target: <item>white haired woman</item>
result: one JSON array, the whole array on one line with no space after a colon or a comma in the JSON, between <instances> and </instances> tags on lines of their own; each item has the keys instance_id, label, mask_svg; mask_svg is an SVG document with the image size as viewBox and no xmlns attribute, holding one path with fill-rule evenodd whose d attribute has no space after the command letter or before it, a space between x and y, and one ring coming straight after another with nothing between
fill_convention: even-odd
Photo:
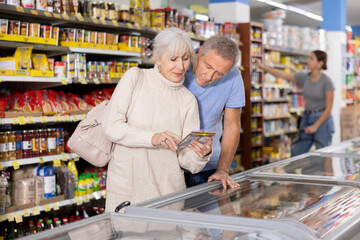
<instances>
[{"instance_id":1,"label":"white haired woman","mask_svg":"<svg viewBox=\"0 0 360 240\"><path fill-rule=\"evenodd\" d=\"M182 167L194 173L201 171L209 159L212 147L212 138L207 138L204 144L194 141L187 147L178 148L177 144L190 132L199 130L200 124L197 102L194 96L183 86L184 76L191 62L194 67L196 59L189 35L177 28L168 28L158 33L154 41L154 57L155 65L153 69L141 69L134 67L128 70L118 84L106 109L103 118L103 129L107 137L115 144L112 158L108 166L107 185L106 212L112 212L122 201L129 201L133 204L186 188Z\"/></svg>"}]
</instances>

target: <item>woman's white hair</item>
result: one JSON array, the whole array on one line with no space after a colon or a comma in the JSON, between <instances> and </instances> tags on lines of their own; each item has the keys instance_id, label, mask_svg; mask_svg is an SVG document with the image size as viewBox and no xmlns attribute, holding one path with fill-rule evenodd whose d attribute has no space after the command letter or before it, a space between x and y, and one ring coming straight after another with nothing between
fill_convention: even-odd
<instances>
[{"instance_id":1,"label":"woman's white hair","mask_svg":"<svg viewBox=\"0 0 360 240\"><path fill-rule=\"evenodd\" d=\"M171 28L167 28L159 32L156 36L154 40L154 55L153 59L154 61L161 58L165 51L168 50L169 58L175 57L182 56L188 52L190 53L191 65L192 69L196 69L197 60L194 49L192 45L191 39L187 33L178 28L172 27Z\"/></svg>"}]
</instances>

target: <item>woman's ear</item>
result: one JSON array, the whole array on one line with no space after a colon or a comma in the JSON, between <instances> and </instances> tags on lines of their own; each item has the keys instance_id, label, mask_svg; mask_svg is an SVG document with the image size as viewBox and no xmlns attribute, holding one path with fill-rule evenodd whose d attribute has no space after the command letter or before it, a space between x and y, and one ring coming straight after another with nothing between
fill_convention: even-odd
<instances>
[{"instance_id":1,"label":"woman's ear","mask_svg":"<svg viewBox=\"0 0 360 240\"><path fill-rule=\"evenodd\" d=\"M153 52L153 58L156 65L160 65L159 64L158 54L155 52Z\"/></svg>"}]
</instances>

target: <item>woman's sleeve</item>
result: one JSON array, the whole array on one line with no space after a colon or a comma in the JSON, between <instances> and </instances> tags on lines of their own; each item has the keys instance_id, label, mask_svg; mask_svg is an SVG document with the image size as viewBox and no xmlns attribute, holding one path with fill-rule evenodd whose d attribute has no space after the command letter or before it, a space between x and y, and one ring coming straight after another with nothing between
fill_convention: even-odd
<instances>
[{"instance_id":1,"label":"woman's sleeve","mask_svg":"<svg viewBox=\"0 0 360 240\"><path fill-rule=\"evenodd\" d=\"M140 79L141 69L137 68L130 68L124 75L117 85L109 103L108 104L104 112L102 126L105 134L109 140L115 143L130 147L153 147L151 140L155 132L142 129L131 126L127 123L127 114L132 103L134 90L137 84L142 84L143 79Z\"/></svg>"},{"instance_id":2,"label":"woman's sleeve","mask_svg":"<svg viewBox=\"0 0 360 240\"><path fill-rule=\"evenodd\" d=\"M178 156L179 162L181 167L188 170L192 173L197 173L201 171L209 160L211 155L211 153L206 156L202 158L197 155L190 147L181 147L178 151ZM191 131L196 131L200 130L200 124L198 108L197 102L194 96L192 103L187 104L187 109L185 119L184 117L183 137L187 136Z\"/></svg>"}]
</instances>

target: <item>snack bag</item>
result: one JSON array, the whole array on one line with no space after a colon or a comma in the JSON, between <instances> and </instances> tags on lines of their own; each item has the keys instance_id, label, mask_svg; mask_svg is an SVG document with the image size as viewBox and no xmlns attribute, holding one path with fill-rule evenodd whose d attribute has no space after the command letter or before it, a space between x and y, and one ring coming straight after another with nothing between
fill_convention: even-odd
<instances>
[{"instance_id":1,"label":"snack bag","mask_svg":"<svg viewBox=\"0 0 360 240\"><path fill-rule=\"evenodd\" d=\"M32 54L32 59L33 69L41 71L49 71L49 66L47 58L45 54Z\"/></svg>"},{"instance_id":2,"label":"snack bag","mask_svg":"<svg viewBox=\"0 0 360 240\"><path fill-rule=\"evenodd\" d=\"M15 52L14 57L17 59L18 63L17 69L29 69L31 66L31 55L33 47L31 46L29 47L18 47Z\"/></svg>"},{"instance_id":3,"label":"snack bag","mask_svg":"<svg viewBox=\"0 0 360 240\"><path fill-rule=\"evenodd\" d=\"M91 108L89 104L84 100L77 95L76 94L72 94L68 93L68 97L70 95L71 98L74 103L75 103L79 110L87 110Z\"/></svg>"},{"instance_id":4,"label":"snack bag","mask_svg":"<svg viewBox=\"0 0 360 240\"><path fill-rule=\"evenodd\" d=\"M55 111L53 109L49 99L48 92L45 90L35 90L35 93L36 97L38 100L42 109L43 114L46 115L54 115L55 113Z\"/></svg>"}]
</instances>

